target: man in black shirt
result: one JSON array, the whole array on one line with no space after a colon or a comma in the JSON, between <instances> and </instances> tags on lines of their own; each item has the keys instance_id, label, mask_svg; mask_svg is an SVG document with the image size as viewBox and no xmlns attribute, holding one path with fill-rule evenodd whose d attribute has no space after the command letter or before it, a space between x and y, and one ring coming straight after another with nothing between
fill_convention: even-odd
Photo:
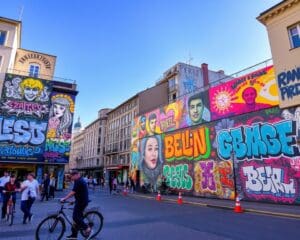
<instances>
[{"instance_id":1,"label":"man in black shirt","mask_svg":"<svg viewBox=\"0 0 300 240\"><path fill-rule=\"evenodd\" d=\"M74 185L72 191L65 196L65 197L61 199L61 202L63 202L70 198L74 196L75 198L75 204L73 212L73 220L72 233L71 235L66 238L68 239L77 239L78 231L79 229L83 229L85 231L85 235L87 236L91 235L91 229L88 225L84 223L83 218L83 214L84 210L87 206L89 201L88 192L88 188L86 183L77 170L73 170L71 173L71 178L74 182Z\"/></svg>"}]
</instances>

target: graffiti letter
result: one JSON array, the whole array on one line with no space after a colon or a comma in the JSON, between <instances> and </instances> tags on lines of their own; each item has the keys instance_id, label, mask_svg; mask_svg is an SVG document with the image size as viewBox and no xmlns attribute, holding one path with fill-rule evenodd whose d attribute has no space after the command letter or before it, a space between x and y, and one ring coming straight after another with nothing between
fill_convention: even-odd
<instances>
[{"instance_id":1,"label":"graffiti letter","mask_svg":"<svg viewBox=\"0 0 300 240\"><path fill-rule=\"evenodd\" d=\"M18 144L21 143L25 143L29 142L31 135L29 131L29 125L27 121L23 120L17 120L14 127L15 134L14 132L14 142Z\"/></svg>"},{"instance_id":2,"label":"graffiti letter","mask_svg":"<svg viewBox=\"0 0 300 240\"><path fill-rule=\"evenodd\" d=\"M200 155L204 155L206 153L207 149L207 147L205 135L205 129L206 128L202 127L197 130L199 131L193 131L194 145L194 157L198 157Z\"/></svg>"},{"instance_id":3,"label":"graffiti letter","mask_svg":"<svg viewBox=\"0 0 300 240\"><path fill-rule=\"evenodd\" d=\"M254 168L253 166L246 166L248 167L243 167L243 172L245 177L246 176L247 177L246 184L246 191L251 191L260 192L262 189L262 184L258 179L258 173Z\"/></svg>"},{"instance_id":4,"label":"graffiti letter","mask_svg":"<svg viewBox=\"0 0 300 240\"><path fill-rule=\"evenodd\" d=\"M259 125L256 125L252 127L245 127L245 142L248 147L247 155L250 159L253 156L258 158L261 155L265 156L267 153L267 151L266 144L262 141L261 140L260 130Z\"/></svg>"},{"instance_id":5,"label":"graffiti letter","mask_svg":"<svg viewBox=\"0 0 300 240\"><path fill-rule=\"evenodd\" d=\"M202 187L203 189L207 189L215 191L216 189L215 178L214 180L213 169L214 165L213 161L210 161L206 162L200 162L200 165L202 169Z\"/></svg>"},{"instance_id":6,"label":"graffiti letter","mask_svg":"<svg viewBox=\"0 0 300 240\"><path fill-rule=\"evenodd\" d=\"M38 145L44 142L45 138L45 132L47 127L47 123L43 122L43 123L38 124L34 122L30 122L31 138L30 143L36 145Z\"/></svg>"},{"instance_id":7,"label":"graffiti letter","mask_svg":"<svg viewBox=\"0 0 300 240\"><path fill-rule=\"evenodd\" d=\"M176 158L177 156L177 158L182 156L182 148L181 135L182 134L178 133L173 135L174 139L175 156Z\"/></svg>"},{"instance_id":8,"label":"graffiti letter","mask_svg":"<svg viewBox=\"0 0 300 240\"><path fill-rule=\"evenodd\" d=\"M273 156L277 156L280 151L280 143L276 138L276 134L277 136L276 130L273 126L269 124L264 124L266 125L262 125L261 130L262 139L265 143L267 147L269 155Z\"/></svg>"},{"instance_id":9,"label":"graffiti letter","mask_svg":"<svg viewBox=\"0 0 300 240\"><path fill-rule=\"evenodd\" d=\"M247 151L247 147L246 146L243 142L243 139L242 132L241 128L239 128L231 130L232 140L233 147L234 151L235 154L238 159L243 159L246 155Z\"/></svg>"},{"instance_id":10,"label":"graffiti letter","mask_svg":"<svg viewBox=\"0 0 300 240\"><path fill-rule=\"evenodd\" d=\"M12 119L6 119L0 118L0 141L9 141L13 140L13 136L12 132L13 132L12 128L14 124L14 120Z\"/></svg>"},{"instance_id":11,"label":"graffiti letter","mask_svg":"<svg viewBox=\"0 0 300 240\"><path fill-rule=\"evenodd\" d=\"M230 158L232 150L232 146L230 143L232 142L232 138L230 134L225 130L221 131L219 131L217 135L218 151L218 155L222 158L227 160Z\"/></svg>"},{"instance_id":12,"label":"graffiti letter","mask_svg":"<svg viewBox=\"0 0 300 240\"><path fill-rule=\"evenodd\" d=\"M172 135L170 136L165 136L164 140L165 146L165 158L168 159L173 157L174 155L175 149L174 151L173 141L174 143L173 138L173 136Z\"/></svg>"},{"instance_id":13,"label":"graffiti letter","mask_svg":"<svg viewBox=\"0 0 300 240\"><path fill-rule=\"evenodd\" d=\"M291 157L295 155L299 155L299 150L297 146L291 146L295 144L295 138L294 138L290 135L296 135L296 127L295 122L291 121L283 121L285 122L280 122L276 124L276 128L278 133L279 139L281 143L281 151L286 155Z\"/></svg>"}]
</instances>

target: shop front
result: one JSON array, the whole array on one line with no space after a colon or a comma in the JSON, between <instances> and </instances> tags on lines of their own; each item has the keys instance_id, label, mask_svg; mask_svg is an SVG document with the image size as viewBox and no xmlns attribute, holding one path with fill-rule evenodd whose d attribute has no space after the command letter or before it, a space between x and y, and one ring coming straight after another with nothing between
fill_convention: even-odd
<instances>
[{"instance_id":1,"label":"shop front","mask_svg":"<svg viewBox=\"0 0 300 240\"><path fill-rule=\"evenodd\" d=\"M56 190L63 190L64 186L64 165L60 164L52 165L45 164L25 163L0 163L0 176L2 176L4 171L8 171L10 174L14 174L17 178L18 181L21 182L25 180L28 173L32 172L36 174L36 178L41 185L42 182L44 173L48 173L50 177L51 176L55 177L56 181Z\"/></svg>"}]
</instances>

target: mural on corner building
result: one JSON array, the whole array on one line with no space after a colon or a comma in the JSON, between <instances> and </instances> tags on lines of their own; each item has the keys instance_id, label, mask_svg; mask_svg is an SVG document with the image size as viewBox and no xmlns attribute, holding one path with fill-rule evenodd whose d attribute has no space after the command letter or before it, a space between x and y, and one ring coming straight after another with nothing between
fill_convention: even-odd
<instances>
[{"instance_id":1,"label":"mural on corner building","mask_svg":"<svg viewBox=\"0 0 300 240\"><path fill-rule=\"evenodd\" d=\"M4 161L20 161L43 162L44 143L45 144L50 101L50 96L52 89L52 83L49 81L29 77L25 77L11 74L6 74L5 80L3 86L1 101L0 131L0 159Z\"/></svg>"},{"instance_id":2,"label":"mural on corner building","mask_svg":"<svg viewBox=\"0 0 300 240\"><path fill-rule=\"evenodd\" d=\"M73 117L74 110L75 104L74 105L75 96L70 94L55 92L53 92L51 96L51 105L49 114L49 118L47 135L46 146L44 154L45 160L47 162L63 163L67 163L69 156L71 144L71 137Z\"/></svg>"},{"instance_id":3,"label":"mural on corner building","mask_svg":"<svg viewBox=\"0 0 300 240\"><path fill-rule=\"evenodd\" d=\"M26 77L12 74L6 74L0 104L0 161L37 162L67 163L69 156L73 116L76 93L61 93L53 91L53 81L45 80L30 77Z\"/></svg>"}]
</instances>

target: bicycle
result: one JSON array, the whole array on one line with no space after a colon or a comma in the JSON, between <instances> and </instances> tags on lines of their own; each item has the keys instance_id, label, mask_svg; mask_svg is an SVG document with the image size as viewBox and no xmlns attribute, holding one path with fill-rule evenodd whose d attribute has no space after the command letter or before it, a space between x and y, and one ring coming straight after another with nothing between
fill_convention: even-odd
<instances>
[{"instance_id":1,"label":"bicycle","mask_svg":"<svg viewBox=\"0 0 300 240\"><path fill-rule=\"evenodd\" d=\"M55 214L50 215L41 221L38 226L35 233L35 239L39 240L50 239L57 240L61 240L66 230L66 222L72 226L72 222L65 213L64 210L67 209L71 210L74 208L66 207L65 204L67 203L72 206L73 202L65 201L61 202L61 206L59 211ZM84 214L84 222L93 230L91 236L86 236L83 229L79 229L80 233L86 240L91 239L97 236L100 232L103 226L103 221L104 219L101 213L94 209L90 209L92 210L87 210Z\"/></svg>"},{"instance_id":2,"label":"bicycle","mask_svg":"<svg viewBox=\"0 0 300 240\"><path fill-rule=\"evenodd\" d=\"M3 190L3 193L10 193L10 195L9 199L7 203L6 212L6 219L8 223L9 221L9 226L12 226L13 224L15 208L15 205L13 199L13 193L16 193L16 191L9 191Z\"/></svg>"}]
</instances>

